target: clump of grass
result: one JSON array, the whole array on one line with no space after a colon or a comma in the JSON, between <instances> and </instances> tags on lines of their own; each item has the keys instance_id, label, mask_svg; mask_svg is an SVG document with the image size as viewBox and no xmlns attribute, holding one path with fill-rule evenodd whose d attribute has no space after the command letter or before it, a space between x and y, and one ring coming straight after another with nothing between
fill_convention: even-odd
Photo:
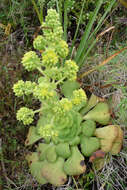
<instances>
[{"instance_id":1,"label":"clump of grass","mask_svg":"<svg viewBox=\"0 0 127 190\"><path fill-rule=\"evenodd\" d=\"M118 156L114 157L110 157L110 161L107 165L106 163L104 167L101 172L95 172L96 176L97 185L98 189L105 189L122 190L120 189L125 190L127 177L127 164L126 166L127 157L124 151L124 147L123 149ZM126 144L127 139L124 139L124 143Z\"/></svg>"}]
</instances>

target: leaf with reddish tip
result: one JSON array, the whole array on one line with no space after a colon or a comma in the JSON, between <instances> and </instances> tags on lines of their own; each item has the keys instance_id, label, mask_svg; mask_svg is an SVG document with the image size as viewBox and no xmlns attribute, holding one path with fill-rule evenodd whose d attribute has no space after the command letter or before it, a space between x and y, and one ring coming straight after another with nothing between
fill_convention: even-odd
<instances>
[{"instance_id":1,"label":"leaf with reddish tip","mask_svg":"<svg viewBox=\"0 0 127 190\"><path fill-rule=\"evenodd\" d=\"M96 158L104 158L105 156L105 152L104 152L101 150L97 150L96 152L92 152L94 153L90 156L89 161L89 162L93 162Z\"/></svg>"}]
</instances>

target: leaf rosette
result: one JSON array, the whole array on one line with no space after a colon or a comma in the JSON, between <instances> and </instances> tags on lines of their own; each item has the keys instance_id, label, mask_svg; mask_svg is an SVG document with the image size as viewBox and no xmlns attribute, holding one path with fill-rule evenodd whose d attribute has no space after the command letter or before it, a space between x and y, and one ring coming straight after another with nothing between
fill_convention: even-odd
<instances>
[{"instance_id":1,"label":"leaf rosette","mask_svg":"<svg viewBox=\"0 0 127 190\"><path fill-rule=\"evenodd\" d=\"M64 118L59 117L55 118L54 125L55 130L58 132L58 136L55 138L60 142L68 142L72 140L77 136L78 136L81 130L80 123L81 125L82 118L79 113L78 113L74 111L70 111L70 112L64 115Z\"/></svg>"}]
</instances>

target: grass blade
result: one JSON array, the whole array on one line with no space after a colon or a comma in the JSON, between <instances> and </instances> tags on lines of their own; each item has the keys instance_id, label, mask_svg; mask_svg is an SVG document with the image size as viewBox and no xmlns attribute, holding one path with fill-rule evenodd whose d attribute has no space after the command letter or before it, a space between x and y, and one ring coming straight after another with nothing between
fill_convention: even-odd
<instances>
[{"instance_id":1,"label":"grass blade","mask_svg":"<svg viewBox=\"0 0 127 190\"><path fill-rule=\"evenodd\" d=\"M84 6L86 2L86 0L84 0L83 3L80 13L79 19L78 22L76 29L76 30L72 43L69 54L69 58L70 57L72 56L72 52L76 39L79 29L79 28L81 21L83 13Z\"/></svg>"},{"instance_id":2,"label":"grass blade","mask_svg":"<svg viewBox=\"0 0 127 190\"><path fill-rule=\"evenodd\" d=\"M37 5L34 0L31 0L32 3L37 14L38 18L40 22L41 25L43 21L43 17L39 12Z\"/></svg>"},{"instance_id":3,"label":"grass blade","mask_svg":"<svg viewBox=\"0 0 127 190\"><path fill-rule=\"evenodd\" d=\"M57 10L59 14L61 25L63 24L62 21L62 1L64 0L56 0L56 4Z\"/></svg>"},{"instance_id":4,"label":"grass blade","mask_svg":"<svg viewBox=\"0 0 127 190\"><path fill-rule=\"evenodd\" d=\"M67 41L67 31L68 19L68 15L67 17L68 10L67 12L68 8L68 0L65 0L64 5L64 40Z\"/></svg>"},{"instance_id":5,"label":"grass blade","mask_svg":"<svg viewBox=\"0 0 127 190\"><path fill-rule=\"evenodd\" d=\"M116 0L112 0L112 1L107 8L104 14L101 18L98 24L95 29L90 36L86 44L85 45L84 49L82 51L80 59L79 67L81 68L81 67L84 63L86 59L86 58L91 50L95 45L97 41L97 40L96 38L93 42L93 38L99 30L100 29L105 18L110 11L114 4L115 4ZM89 48L88 49L89 44L91 44Z\"/></svg>"},{"instance_id":6,"label":"grass blade","mask_svg":"<svg viewBox=\"0 0 127 190\"><path fill-rule=\"evenodd\" d=\"M92 17L90 19L86 27L86 29L81 40L81 42L79 46L75 57L75 61L79 64L80 57L82 53L82 51L84 48L86 43L89 36L94 22L95 22L96 18L96 17L103 2L103 0L98 0L97 4Z\"/></svg>"}]
</instances>

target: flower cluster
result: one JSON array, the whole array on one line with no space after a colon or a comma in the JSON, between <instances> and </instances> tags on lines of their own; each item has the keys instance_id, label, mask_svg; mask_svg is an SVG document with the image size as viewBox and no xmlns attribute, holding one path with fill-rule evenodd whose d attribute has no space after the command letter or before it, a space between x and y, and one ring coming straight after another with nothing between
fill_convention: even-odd
<instances>
[{"instance_id":1,"label":"flower cluster","mask_svg":"<svg viewBox=\"0 0 127 190\"><path fill-rule=\"evenodd\" d=\"M30 51L26 53L22 59L22 63L26 70L31 71L36 70L34 69L38 69L36 68L41 66L40 60L36 53L34 51Z\"/></svg>"},{"instance_id":2,"label":"flower cluster","mask_svg":"<svg viewBox=\"0 0 127 190\"><path fill-rule=\"evenodd\" d=\"M38 130L38 134L42 137L45 138L49 137L52 138L58 136L58 133L57 132L53 130L53 128L51 124L48 124L44 126L40 126Z\"/></svg>"},{"instance_id":3,"label":"flower cluster","mask_svg":"<svg viewBox=\"0 0 127 190\"><path fill-rule=\"evenodd\" d=\"M35 82L31 83L33 82L29 81L24 82L23 80L19 80L15 85L14 83L13 90L15 94L15 95L19 97L25 95L23 94L27 95L31 95L29 94L33 93L33 89L35 88L36 84Z\"/></svg>"},{"instance_id":4,"label":"flower cluster","mask_svg":"<svg viewBox=\"0 0 127 190\"><path fill-rule=\"evenodd\" d=\"M24 89L25 95L29 95L33 93L33 91L37 84L35 82L27 81L26 80L24 87Z\"/></svg>"},{"instance_id":5,"label":"flower cluster","mask_svg":"<svg viewBox=\"0 0 127 190\"><path fill-rule=\"evenodd\" d=\"M42 50L45 49L46 44L46 40L45 39L42 35L38 35L34 40L33 43L33 47L38 50Z\"/></svg>"},{"instance_id":6,"label":"flower cluster","mask_svg":"<svg viewBox=\"0 0 127 190\"><path fill-rule=\"evenodd\" d=\"M61 24L59 18L59 16L55 10L51 9L47 11L49 12L48 13L45 20L45 23L42 24L44 35L48 41L53 43L54 42L58 41L62 38L63 32Z\"/></svg>"},{"instance_id":7,"label":"flower cluster","mask_svg":"<svg viewBox=\"0 0 127 190\"><path fill-rule=\"evenodd\" d=\"M68 45L64 40L60 40L55 46L55 49L57 53L59 56L59 57L64 58L66 58L68 54L69 50L68 49Z\"/></svg>"},{"instance_id":8,"label":"flower cluster","mask_svg":"<svg viewBox=\"0 0 127 190\"><path fill-rule=\"evenodd\" d=\"M56 106L54 108L54 112L60 115L62 115L68 112L72 109L72 105L71 101L66 98L62 98L61 100L57 102Z\"/></svg>"},{"instance_id":9,"label":"flower cluster","mask_svg":"<svg viewBox=\"0 0 127 190\"><path fill-rule=\"evenodd\" d=\"M42 58L43 66L47 67L51 67L55 65L56 65L56 64L58 61L58 57L54 50L52 49L45 49L47 50L43 53L42 54Z\"/></svg>"},{"instance_id":10,"label":"flower cluster","mask_svg":"<svg viewBox=\"0 0 127 190\"><path fill-rule=\"evenodd\" d=\"M22 121L24 125L28 125L32 123L33 122L34 112L33 110L25 107L23 107L19 109L17 113L17 120Z\"/></svg>"},{"instance_id":11,"label":"flower cluster","mask_svg":"<svg viewBox=\"0 0 127 190\"><path fill-rule=\"evenodd\" d=\"M84 102L85 104L87 100L87 97L85 91L82 89L78 89L80 90L75 90L73 93L72 103L75 105L78 105Z\"/></svg>"},{"instance_id":12,"label":"flower cluster","mask_svg":"<svg viewBox=\"0 0 127 190\"><path fill-rule=\"evenodd\" d=\"M78 67L75 62L71 60L67 60L66 62L65 60L64 71L65 69L65 74L69 81L70 80L71 81L76 80L77 77Z\"/></svg>"},{"instance_id":13,"label":"flower cluster","mask_svg":"<svg viewBox=\"0 0 127 190\"><path fill-rule=\"evenodd\" d=\"M45 18L45 23L46 23L48 27L55 28L62 26L61 25L59 18L59 14L53 9L49 9L47 13L46 20Z\"/></svg>"},{"instance_id":14,"label":"flower cluster","mask_svg":"<svg viewBox=\"0 0 127 190\"><path fill-rule=\"evenodd\" d=\"M42 103L42 107L39 111L43 116L42 123L37 124L37 128L38 132L42 137L46 138L50 137L51 138L56 137L60 140L62 138L69 142L69 138L73 139L77 134L81 120L77 111L74 107L86 101L86 95L81 89L73 92L71 99L65 98L60 99L60 95L57 91L58 84L64 83L65 80L76 81L77 75L78 67L74 61L70 60L64 61L67 56L69 51L67 43L62 39L63 32L61 24L59 19L59 15L54 9L50 9L42 25L43 35L39 35L36 39L35 37L33 44L34 48L41 51L42 49L41 58L33 51L27 52L22 59L22 63L26 70L31 71L38 69L43 76L39 78L37 83L33 83L29 81L25 82L21 80L13 86L13 90L17 96L28 95L32 94L37 99ZM23 106L17 113L17 119L21 121L26 125L27 125L33 122L34 113L37 113L38 111L34 111ZM53 119L52 124L50 123Z\"/></svg>"},{"instance_id":15,"label":"flower cluster","mask_svg":"<svg viewBox=\"0 0 127 190\"><path fill-rule=\"evenodd\" d=\"M62 68L54 67L50 68L47 68L44 72L45 76L47 76L49 78L53 79L54 81L57 80L61 80L63 77Z\"/></svg>"},{"instance_id":16,"label":"flower cluster","mask_svg":"<svg viewBox=\"0 0 127 190\"><path fill-rule=\"evenodd\" d=\"M44 82L40 82L34 89L33 91L33 95L38 99L41 101L51 99L49 98L54 98L52 97L56 94L54 89L56 88L55 84L53 83L51 84L47 82L48 83Z\"/></svg>"},{"instance_id":17,"label":"flower cluster","mask_svg":"<svg viewBox=\"0 0 127 190\"><path fill-rule=\"evenodd\" d=\"M42 60L41 64L47 69L51 68L52 67L56 67L56 64L60 62L62 60L60 59L65 59L67 56L69 51L68 46L68 45L63 39L62 41L63 30L59 19L59 15L55 10L51 9L49 11L48 9L48 14L45 19L45 23L44 21L42 25L43 32L43 36L41 35L34 39L33 45L35 49L39 50L43 50L42 56Z\"/></svg>"},{"instance_id":18,"label":"flower cluster","mask_svg":"<svg viewBox=\"0 0 127 190\"><path fill-rule=\"evenodd\" d=\"M19 97L24 95L24 84L25 84L23 80L19 80L15 85L14 83L13 90L15 94L15 95Z\"/></svg>"}]
</instances>

